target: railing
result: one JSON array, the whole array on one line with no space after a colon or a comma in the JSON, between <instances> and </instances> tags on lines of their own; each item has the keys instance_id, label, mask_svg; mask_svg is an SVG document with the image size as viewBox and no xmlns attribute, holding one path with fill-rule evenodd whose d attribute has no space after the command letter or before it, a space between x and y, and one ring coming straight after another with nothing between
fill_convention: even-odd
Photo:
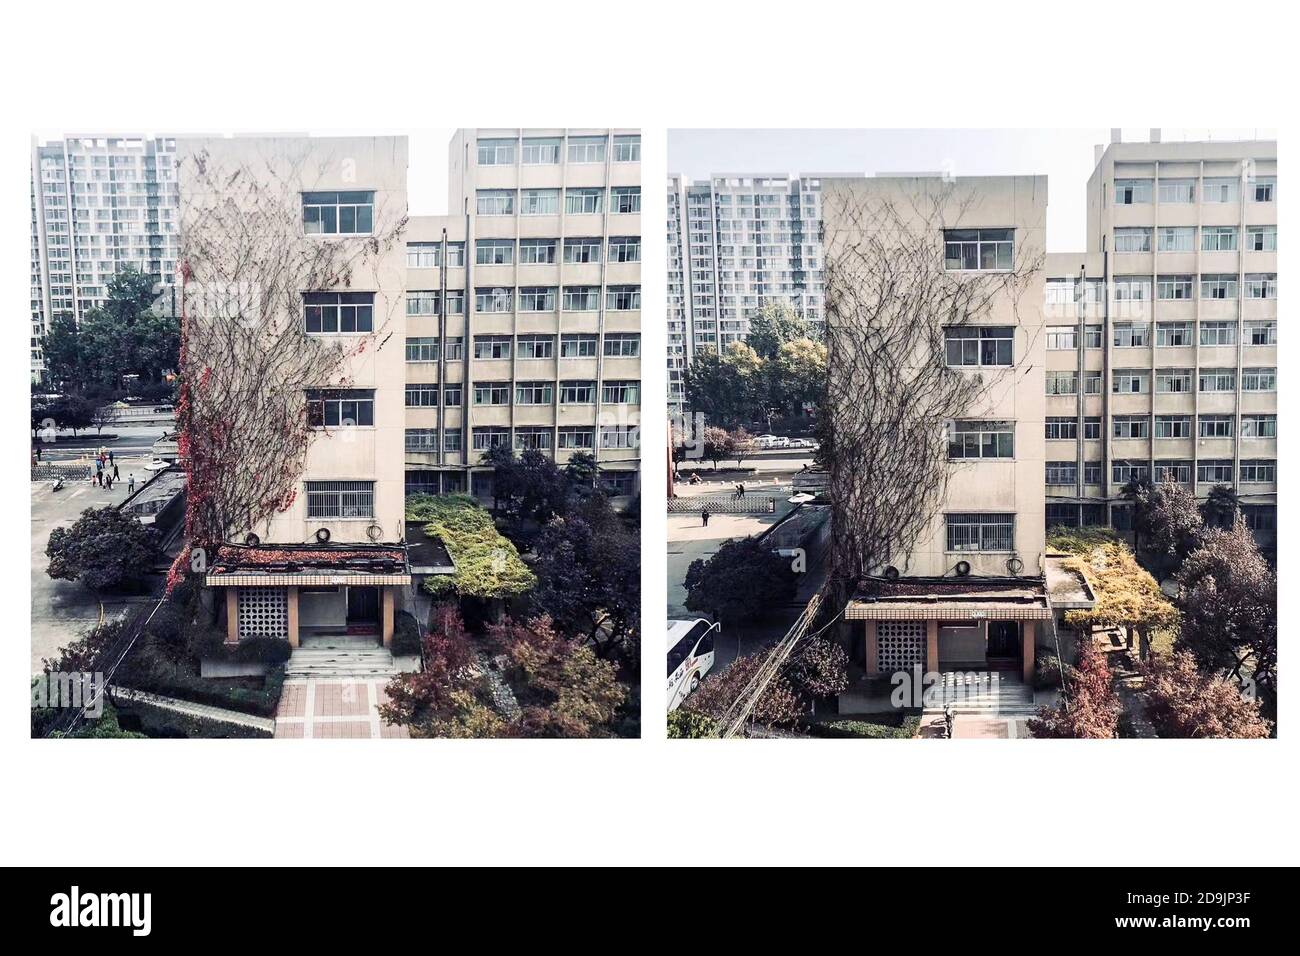
<instances>
[{"instance_id":1,"label":"railing","mask_svg":"<svg viewBox=\"0 0 1300 956\"><path fill-rule=\"evenodd\" d=\"M83 464L43 463L31 467L31 481L54 480L60 478L67 480L88 480L90 476L90 466Z\"/></svg>"},{"instance_id":2,"label":"railing","mask_svg":"<svg viewBox=\"0 0 1300 956\"><path fill-rule=\"evenodd\" d=\"M717 495L703 495L672 498L667 501L667 512L671 514L698 514L706 509L712 514L770 514L776 511L776 499L772 497L744 496L739 498L733 494L719 494Z\"/></svg>"}]
</instances>

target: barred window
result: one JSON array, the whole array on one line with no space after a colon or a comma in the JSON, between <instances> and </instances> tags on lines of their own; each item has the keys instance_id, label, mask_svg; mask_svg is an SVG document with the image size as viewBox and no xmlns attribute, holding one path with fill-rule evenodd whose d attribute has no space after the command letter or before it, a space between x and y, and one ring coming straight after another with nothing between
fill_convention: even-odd
<instances>
[{"instance_id":1,"label":"barred window","mask_svg":"<svg viewBox=\"0 0 1300 956\"><path fill-rule=\"evenodd\" d=\"M947 550L954 552L1008 552L1014 550L1014 514L953 513L946 516L947 539Z\"/></svg>"},{"instance_id":2,"label":"barred window","mask_svg":"<svg viewBox=\"0 0 1300 956\"><path fill-rule=\"evenodd\" d=\"M374 481L305 481L308 518L372 518L374 514Z\"/></svg>"},{"instance_id":3,"label":"barred window","mask_svg":"<svg viewBox=\"0 0 1300 956\"><path fill-rule=\"evenodd\" d=\"M1008 459L1014 456L1014 423L1006 420L964 420L952 422L950 426L948 455L950 460L983 459Z\"/></svg>"},{"instance_id":4,"label":"barred window","mask_svg":"<svg viewBox=\"0 0 1300 956\"><path fill-rule=\"evenodd\" d=\"M307 334L349 334L368 333L373 330L374 293L327 293L309 292L303 294L304 310L304 329Z\"/></svg>"}]
</instances>

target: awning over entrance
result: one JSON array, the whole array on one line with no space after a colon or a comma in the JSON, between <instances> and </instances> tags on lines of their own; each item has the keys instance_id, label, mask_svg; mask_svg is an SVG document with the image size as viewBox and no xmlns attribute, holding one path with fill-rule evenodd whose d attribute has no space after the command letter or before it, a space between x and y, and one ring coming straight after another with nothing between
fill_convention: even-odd
<instances>
[{"instance_id":1,"label":"awning over entrance","mask_svg":"<svg viewBox=\"0 0 1300 956\"><path fill-rule=\"evenodd\" d=\"M336 546L324 545L227 545L220 547L205 579L207 585L213 587L251 587L351 585L355 586L386 585L406 586L412 582L405 546L341 544Z\"/></svg>"},{"instance_id":2,"label":"awning over entrance","mask_svg":"<svg viewBox=\"0 0 1300 956\"><path fill-rule=\"evenodd\" d=\"M847 620L933 620L954 621L1051 619L1052 613L1044 584L1039 579L1009 578L983 578L963 579L914 577L894 579L869 578L847 606L843 616Z\"/></svg>"}]
</instances>

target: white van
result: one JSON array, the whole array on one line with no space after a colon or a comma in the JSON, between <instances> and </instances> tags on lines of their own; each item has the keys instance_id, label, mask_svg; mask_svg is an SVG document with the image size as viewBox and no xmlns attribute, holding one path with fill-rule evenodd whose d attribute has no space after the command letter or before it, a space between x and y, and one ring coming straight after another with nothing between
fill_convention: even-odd
<instances>
[{"instance_id":1,"label":"white van","mask_svg":"<svg viewBox=\"0 0 1300 956\"><path fill-rule=\"evenodd\" d=\"M688 695L696 689L703 678L712 668L715 656L715 643L721 629L720 624L715 624L703 619L669 620L667 636L667 664L668 676L667 709L670 712L676 709Z\"/></svg>"}]
</instances>

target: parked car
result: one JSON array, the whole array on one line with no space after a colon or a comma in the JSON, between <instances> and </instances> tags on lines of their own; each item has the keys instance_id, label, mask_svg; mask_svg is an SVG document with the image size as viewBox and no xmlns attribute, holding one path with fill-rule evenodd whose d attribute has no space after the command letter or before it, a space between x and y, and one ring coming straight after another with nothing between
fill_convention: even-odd
<instances>
[{"instance_id":1,"label":"parked car","mask_svg":"<svg viewBox=\"0 0 1300 956\"><path fill-rule=\"evenodd\" d=\"M769 447L771 443L777 440L779 437L771 434L764 434L753 437L753 443L760 448L765 448Z\"/></svg>"},{"instance_id":2,"label":"parked car","mask_svg":"<svg viewBox=\"0 0 1300 956\"><path fill-rule=\"evenodd\" d=\"M818 443L812 439L800 438L789 439L786 447L802 449L817 449Z\"/></svg>"},{"instance_id":3,"label":"parked car","mask_svg":"<svg viewBox=\"0 0 1300 956\"><path fill-rule=\"evenodd\" d=\"M667 668L668 672L667 709L670 712L676 709L688 695L696 689L703 678L712 668L715 657L715 642L722 626L702 619L686 620L669 620L667 638Z\"/></svg>"}]
</instances>

